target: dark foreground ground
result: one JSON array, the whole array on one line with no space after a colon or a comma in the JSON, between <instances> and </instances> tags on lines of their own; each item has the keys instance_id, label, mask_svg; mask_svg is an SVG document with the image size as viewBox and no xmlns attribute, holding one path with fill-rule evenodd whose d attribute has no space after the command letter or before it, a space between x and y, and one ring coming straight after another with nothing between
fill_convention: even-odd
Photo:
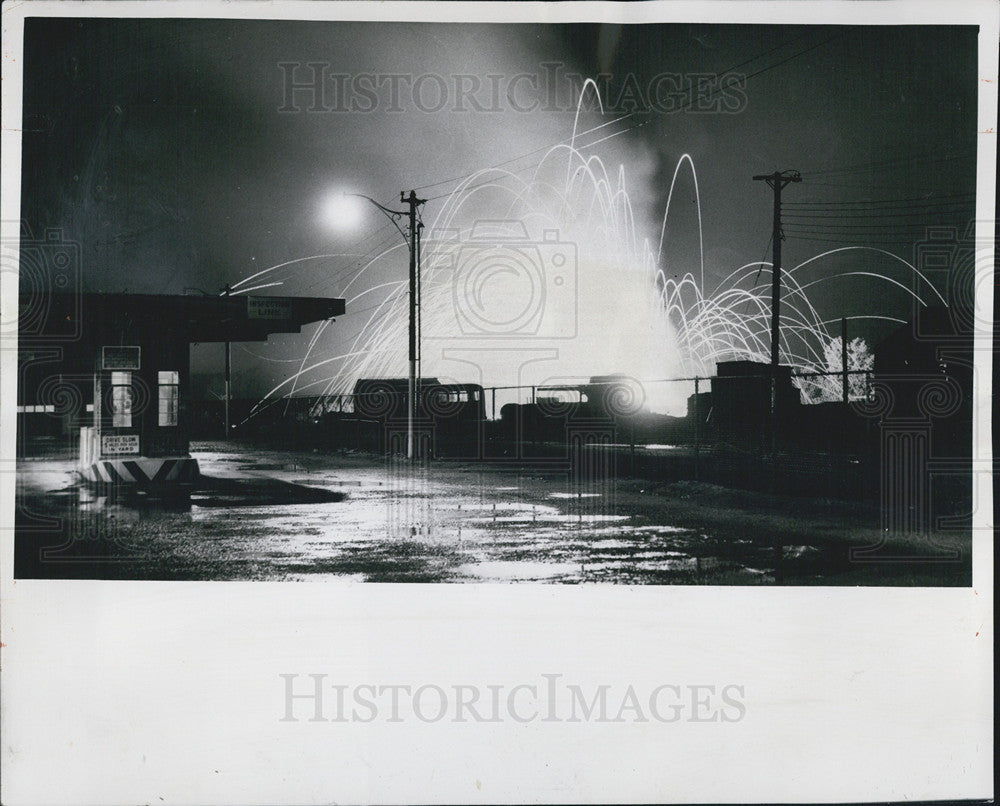
<instances>
[{"instance_id":1,"label":"dark foreground ground","mask_svg":"<svg viewBox=\"0 0 1000 806\"><path fill-rule=\"evenodd\" d=\"M971 584L970 538L967 530L920 536L882 534L877 506L737 491L706 483L572 478L558 463L521 465L433 462L423 467L367 454L269 450L248 445L203 442L192 446L204 478L187 503L154 498L110 496L77 483L72 460L52 458L19 462L15 577L189 580L310 579L387 582L607 582L633 584L754 584L959 586Z\"/></svg>"}]
</instances>

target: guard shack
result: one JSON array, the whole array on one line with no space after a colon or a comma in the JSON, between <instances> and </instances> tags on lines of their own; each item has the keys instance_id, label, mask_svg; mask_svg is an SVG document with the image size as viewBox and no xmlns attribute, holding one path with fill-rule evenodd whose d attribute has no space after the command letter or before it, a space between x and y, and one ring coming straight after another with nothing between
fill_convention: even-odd
<instances>
[{"instance_id":1,"label":"guard shack","mask_svg":"<svg viewBox=\"0 0 1000 806\"><path fill-rule=\"evenodd\" d=\"M19 352L39 343L55 356L49 360L30 361L20 367L21 396L43 396L58 387L65 398L70 391L87 406L79 405L79 471L85 480L99 484L188 487L198 480L198 462L189 453L192 414L189 391L190 347L191 343L265 341L272 333L297 333L307 324L344 314L344 299L242 296L196 296L83 293L46 296L41 329L37 317L24 319L33 326L19 330ZM21 297L21 309L29 312L33 301Z\"/></svg>"}]
</instances>

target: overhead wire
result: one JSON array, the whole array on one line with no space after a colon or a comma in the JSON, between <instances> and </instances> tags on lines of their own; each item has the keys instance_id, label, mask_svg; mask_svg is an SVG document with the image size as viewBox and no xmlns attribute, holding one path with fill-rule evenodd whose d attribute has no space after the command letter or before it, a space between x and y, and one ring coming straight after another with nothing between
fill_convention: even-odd
<instances>
[{"instance_id":1,"label":"overhead wire","mask_svg":"<svg viewBox=\"0 0 1000 806\"><path fill-rule=\"evenodd\" d=\"M565 141L560 140L481 169L445 179L413 186L415 190L425 191L429 189L466 180L482 172L499 169L557 147ZM781 66L836 39L846 36L847 30L842 30L827 38L787 57L743 77L744 80L755 77ZM811 32L807 31L766 51L729 68L726 72L731 72L769 55L800 40ZM640 113L635 111L576 134L577 137L584 136L612 124L626 120ZM653 118L649 118L611 135L616 136L646 126ZM686 105L679 107L680 111L697 101L708 100L722 90L721 86L704 97L692 98ZM606 137L593 143L580 144L579 148L589 148L608 138ZM537 166L533 163L513 173L517 173ZM444 194L428 199L429 202L451 194Z\"/></svg>"},{"instance_id":2,"label":"overhead wire","mask_svg":"<svg viewBox=\"0 0 1000 806\"><path fill-rule=\"evenodd\" d=\"M947 162L974 157L976 153L958 153L942 154L937 151L926 151L902 157L895 157L885 160L877 160L865 163L801 172L802 177L832 176L853 173L868 173L895 168L901 165L910 165L917 161L923 164L935 164L939 162Z\"/></svg>"}]
</instances>

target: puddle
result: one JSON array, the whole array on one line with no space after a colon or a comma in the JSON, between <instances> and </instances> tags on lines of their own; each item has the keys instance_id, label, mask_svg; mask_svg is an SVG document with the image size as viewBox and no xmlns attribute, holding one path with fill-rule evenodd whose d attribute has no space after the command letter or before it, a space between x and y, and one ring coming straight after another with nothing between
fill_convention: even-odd
<instances>
[{"instance_id":1,"label":"puddle","mask_svg":"<svg viewBox=\"0 0 1000 806\"><path fill-rule=\"evenodd\" d=\"M693 530L686 528L662 525L657 526L652 526L636 527L632 530L638 533L665 534L679 534L684 533L693 534Z\"/></svg>"},{"instance_id":2,"label":"puddle","mask_svg":"<svg viewBox=\"0 0 1000 806\"><path fill-rule=\"evenodd\" d=\"M490 486L486 472L472 480L456 481L455 475L387 475L382 464L346 469L337 459L297 462L277 451L259 455L196 454L202 470L202 484L191 496L189 510L174 512L155 502L122 505L66 483L63 465L52 465L33 475L36 491L31 511L41 513L46 505L70 510L74 517L62 519L70 531L88 529L116 539L122 548L103 546L120 563L122 578L329 580L347 584L358 582L590 582L627 584L693 582L702 574L745 570L748 576L767 578L774 551L746 541L720 540L696 530L656 522L656 516L621 514L601 491L574 491L563 476L539 476L517 485ZM785 558L808 563L814 549L797 545L786 548ZM83 543L73 531L69 540Z\"/></svg>"},{"instance_id":3,"label":"puddle","mask_svg":"<svg viewBox=\"0 0 1000 806\"><path fill-rule=\"evenodd\" d=\"M589 514L577 514L526 513L519 515L511 515L497 516L493 518L485 517L469 519L469 522L482 524L489 523L524 524L541 523L554 523L571 524L628 520L628 516L624 515Z\"/></svg>"},{"instance_id":4,"label":"puddle","mask_svg":"<svg viewBox=\"0 0 1000 806\"><path fill-rule=\"evenodd\" d=\"M487 579L517 581L548 581L561 577L567 577L580 574L580 565L572 563L523 562L518 561L485 561L477 563L461 565L456 570L457 574Z\"/></svg>"}]
</instances>

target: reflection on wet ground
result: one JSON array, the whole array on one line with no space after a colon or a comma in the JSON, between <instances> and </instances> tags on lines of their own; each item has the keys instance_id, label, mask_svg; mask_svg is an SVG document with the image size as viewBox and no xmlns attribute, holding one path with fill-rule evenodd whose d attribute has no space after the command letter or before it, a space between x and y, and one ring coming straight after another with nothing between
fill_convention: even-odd
<instances>
[{"instance_id":1,"label":"reflection on wet ground","mask_svg":"<svg viewBox=\"0 0 1000 806\"><path fill-rule=\"evenodd\" d=\"M411 582L454 581L664 584L711 582L750 584L774 580L775 547L755 539L718 538L703 531L657 522L657 517L624 510L608 483L572 483L565 473L528 468L412 468L402 461L347 460L331 455L295 455L263 450L247 453L214 445L214 450L196 453L204 478L187 502L164 501L148 495L112 499L74 482L72 462L33 463L19 471L17 575L174 579L298 579L324 577L339 581ZM785 546L783 555L806 560L815 547Z\"/></svg>"}]
</instances>

